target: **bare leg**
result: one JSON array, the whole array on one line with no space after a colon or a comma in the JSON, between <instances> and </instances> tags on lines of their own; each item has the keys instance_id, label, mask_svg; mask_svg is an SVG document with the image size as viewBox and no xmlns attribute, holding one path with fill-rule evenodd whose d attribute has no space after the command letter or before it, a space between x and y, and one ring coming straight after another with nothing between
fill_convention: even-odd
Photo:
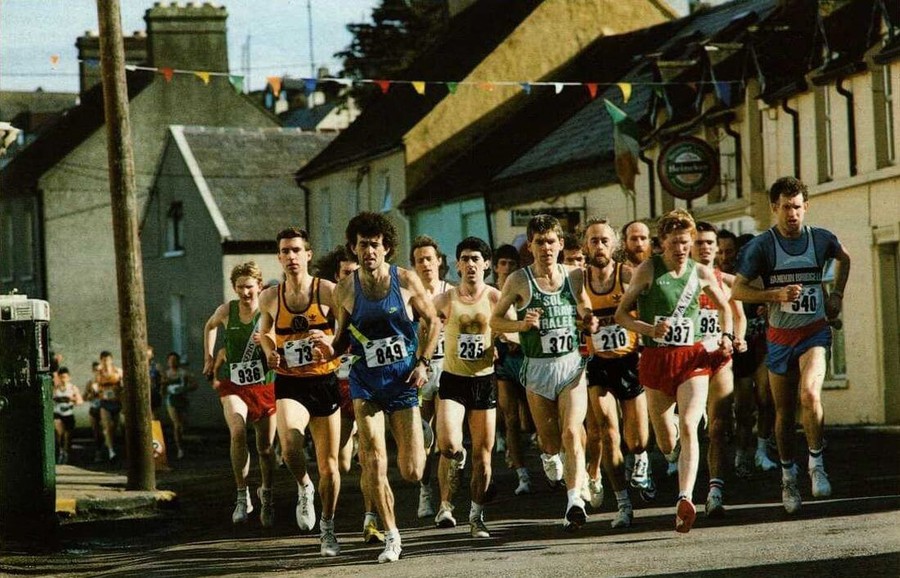
<instances>
[{"instance_id":1,"label":"bare leg","mask_svg":"<svg viewBox=\"0 0 900 578\"><path fill-rule=\"evenodd\" d=\"M697 376L681 384L678 388L676 394L678 403L681 443L681 451L679 459L679 494L692 500L693 491L696 479L700 458L698 426L707 400L708 388L708 376Z\"/></svg>"},{"instance_id":2,"label":"bare leg","mask_svg":"<svg viewBox=\"0 0 900 578\"><path fill-rule=\"evenodd\" d=\"M250 458L247 444L246 425L247 405L236 395L229 395L220 398L226 423L229 429L230 437L230 453L232 470L237 489L246 488L250 462Z\"/></svg>"},{"instance_id":3,"label":"bare leg","mask_svg":"<svg viewBox=\"0 0 900 578\"><path fill-rule=\"evenodd\" d=\"M340 411L336 411L325 417L310 417L309 428L314 440L319 478L318 486L322 508L322 520L331 520L334 516L340 488L340 472L338 466L338 451L340 435Z\"/></svg>"}]
</instances>

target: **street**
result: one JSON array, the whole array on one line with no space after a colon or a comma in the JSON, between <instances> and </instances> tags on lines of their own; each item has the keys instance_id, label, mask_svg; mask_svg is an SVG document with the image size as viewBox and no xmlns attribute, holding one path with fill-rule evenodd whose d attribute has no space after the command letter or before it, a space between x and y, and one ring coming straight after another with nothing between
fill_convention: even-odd
<instances>
[{"instance_id":1,"label":"street","mask_svg":"<svg viewBox=\"0 0 900 578\"><path fill-rule=\"evenodd\" d=\"M514 476L495 453L498 497L485 508L490 540L471 540L465 523L450 531L434 528L432 520L416 520L417 488L400 480L395 469L390 470L404 549L402 559L388 568L374 563L381 547L361 543L362 506L357 469L344 477L336 524L343 551L339 558L320 558L317 533L300 536L293 517L297 491L286 469L277 473L277 521L273 530L262 529L255 512L246 527L232 527L233 487L227 463L227 439L220 435L204 440L195 437L184 460L174 462L172 472L159 473L158 488L176 491L179 507L148 519L69 521L61 526L59 546L45 555L4 553L0 569L2 575L81 576L297 576L389 575L396 576L469 576L475 574L530 576L623 576L676 574L698 576L899 576L900 566L900 428L829 428L827 464L835 491L830 500L811 500L807 476L801 476L804 506L799 516L787 517L780 503L779 472L758 473L748 481L729 479L726 489L727 517L710 522L702 514L707 481L703 465L695 494L699 518L689 535L673 532L674 479L665 477L663 460L658 453L652 458L660 493L655 504L645 505L635 495L635 525L623 531L609 529L615 502L609 487L600 512L589 510L588 524L577 534L565 534L560 527L566 493L546 487L535 449L527 454L535 492L527 496L513 496ZM464 522L468 509L467 490L455 499L457 521ZM250 478L259 480L255 466Z\"/></svg>"}]
</instances>

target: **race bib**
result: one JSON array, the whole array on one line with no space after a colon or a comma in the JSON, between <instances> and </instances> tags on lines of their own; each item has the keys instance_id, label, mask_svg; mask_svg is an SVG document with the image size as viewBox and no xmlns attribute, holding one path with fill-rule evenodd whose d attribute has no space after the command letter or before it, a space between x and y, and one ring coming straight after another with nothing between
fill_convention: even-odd
<instances>
[{"instance_id":1,"label":"race bib","mask_svg":"<svg viewBox=\"0 0 900 578\"><path fill-rule=\"evenodd\" d=\"M265 374L261 360L253 360L249 361L230 364L230 379L233 384L238 385L243 385L258 384L263 382Z\"/></svg>"},{"instance_id":2,"label":"race bib","mask_svg":"<svg viewBox=\"0 0 900 578\"><path fill-rule=\"evenodd\" d=\"M336 374L337 378L343 380L348 379L350 373L353 360L353 356L350 354L345 354L340 357L340 364L337 370Z\"/></svg>"},{"instance_id":3,"label":"race bib","mask_svg":"<svg viewBox=\"0 0 900 578\"><path fill-rule=\"evenodd\" d=\"M802 288L801 293L797 300L790 302L783 302L780 308L782 312L803 315L811 315L816 313L819 304L822 298L822 291L820 286L808 286Z\"/></svg>"},{"instance_id":4,"label":"race bib","mask_svg":"<svg viewBox=\"0 0 900 578\"><path fill-rule=\"evenodd\" d=\"M445 336L443 328L440 333L436 348L432 359L439 358L443 358L445 355L445 349L444 338Z\"/></svg>"},{"instance_id":5,"label":"race bib","mask_svg":"<svg viewBox=\"0 0 900 578\"><path fill-rule=\"evenodd\" d=\"M167 385L167 393L170 395L178 395L184 393L184 386L181 382Z\"/></svg>"},{"instance_id":6,"label":"race bib","mask_svg":"<svg viewBox=\"0 0 900 578\"><path fill-rule=\"evenodd\" d=\"M112 388L107 388L102 390L102 399L107 400L115 400L117 396L116 395L116 391Z\"/></svg>"},{"instance_id":7,"label":"race bib","mask_svg":"<svg viewBox=\"0 0 900 578\"><path fill-rule=\"evenodd\" d=\"M480 359L484 356L485 348L485 339L483 334L474 334L460 333L458 343L458 356L460 360L467 361L476 361Z\"/></svg>"},{"instance_id":8,"label":"race bib","mask_svg":"<svg viewBox=\"0 0 900 578\"><path fill-rule=\"evenodd\" d=\"M543 354L550 354L554 355L568 353L574 350L577 343L577 338L572 328L557 328L548 330L540 335L541 345Z\"/></svg>"},{"instance_id":9,"label":"race bib","mask_svg":"<svg viewBox=\"0 0 900 578\"><path fill-rule=\"evenodd\" d=\"M615 324L600 327L599 331L591 335L592 342L594 350L600 352L608 352L617 350L625 347L628 342L628 335L626 329L620 325Z\"/></svg>"},{"instance_id":10,"label":"race bib","mask_svg":"<svg viewBox=\"0 0 900 578\"><path fill-rule=\"evenodd\" d=\"M284 355L286 367L291 368L304 366L313 363L313 352L314 348L310 339L290 340L284 343Z\"/></svg>"},{"instance_id":11,"label":"race bib","mask_svg":"<svg viewBox=\"0 0 900 578\"><path fill-rule=\"evenodd\" d=\"M699 309L699 318L698 318L700 334L705 338L718 336L721 332L718 320L718 310L714 309Z\"/></svg>"},{"instance_id":12,"label":"race bib","mask_svg":"<svg viewBox=\"0 0 900 578\"><path fill-rule=\"evenodd\" d=\"M366 365L371 368L389 365L400 361L404 359L408 356L405 340L402 336L395 335L390 337L368 341L365 345L365 351Z\"/></svg>"},{"instance_id":13,"label":"race bib","mask_svg":"<svg viewBox=\"0 0 900 578\"><path fill-rule=\"evenodd\" d=\"M54 409L54 413L64 416L73 414L74 408L74 404L71 402L65 401L67 402L56 402Z\"/></svg>"},{"instance_id":14,"label":"race bib","mask_svg":"<svg viewBox=\"0 0 900 578\"><path fill-rule=\"evenodd\" d=\"M668 331L664 337L653 339L658 343L669 346L690 346L694 343L693 339L694 335L693 321L689 318L680 318L661 316L655 316L654 325L666 320L670 325Z\"/></svg>"}]
</instances>

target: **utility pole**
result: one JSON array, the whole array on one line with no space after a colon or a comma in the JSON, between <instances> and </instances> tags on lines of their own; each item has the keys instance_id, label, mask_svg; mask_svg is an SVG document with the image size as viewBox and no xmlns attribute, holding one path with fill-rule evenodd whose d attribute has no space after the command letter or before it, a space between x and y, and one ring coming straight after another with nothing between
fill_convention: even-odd
<instances>
[{"instance_id":1,"label":"utility pole","mask_svg":"<svg viewBox=\"0 0 900 578\"><path fill-rule=\"evenodd\" d=\"M141 251L139 240L133 150L132 145L119 0L97 0L99 26L100 58L107 140L112 217L115 243L120 332L125 380L124 396L126 425L127 490L155 491L155 473L152 449L149 366L147 356L146 318Z\"/></svg>"}]
</instances>

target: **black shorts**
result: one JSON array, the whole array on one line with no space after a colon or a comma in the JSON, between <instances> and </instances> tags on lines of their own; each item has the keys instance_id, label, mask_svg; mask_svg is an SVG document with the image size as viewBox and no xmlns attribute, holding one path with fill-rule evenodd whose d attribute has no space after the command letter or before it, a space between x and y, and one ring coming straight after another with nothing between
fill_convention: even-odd
<instances>
[{"instance_id":1,"label":"black shorts","mask_svg":"<svg viewBox=\"0 0 900 578\"><path fill-rule=\"evenodd\" d=\"M54 414L54 420L60 420L64 427L65 431L73 431L75 427L75 416L73 415L59 416L61 415Z\"/></svg>"},{"instance_id":2,"label":"black shorts","mask_svg":"<svg viewBox=\"0 0 900 578\"><path fill-rule=\"evenodd\" d=\"M481 376L468 377L451 374L445 370L441 373L438 395L440 399L454 401L462 405L469 410L486 410L495 409L497 404L497 393L496 382L493 374Z\"/></svg>"},{"instance_id":3,"label":"black shorts","mask_svg":"<svg viewBox=\"0 0 900 578\"><path fill-rule=\"evenodd\" d=\"M337 379L334 373L320 376L306 377L289 376L276 373L274 385L276 401L280 399L292 399L303 405L312 417L328 417L340 408L341 399Z\"/></svg>"},{"instance_id":4,"label":"black shorts","mask_svg":"<svg viewBox=\"0 0 900 578\"><path fill-rule=\"evenodd\" d=\"M638 352L633 352L620 358L607 359L596 356L592 357L587 366L588 387L601 387L608 391L620 401L631 400L645 392L639 381L637 368L639 357Z\"/></svg>"}]
</instances>

